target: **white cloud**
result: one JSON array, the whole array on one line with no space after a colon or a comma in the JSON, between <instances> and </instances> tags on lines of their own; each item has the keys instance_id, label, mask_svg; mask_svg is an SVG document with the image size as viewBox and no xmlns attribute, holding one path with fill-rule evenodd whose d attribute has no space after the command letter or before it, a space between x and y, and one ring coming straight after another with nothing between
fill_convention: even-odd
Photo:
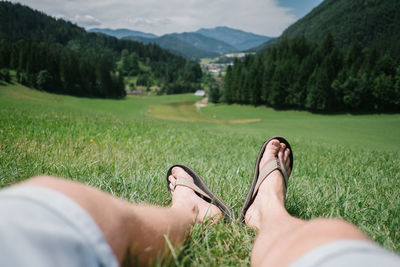
<instances>
[{"instance_id":1,"label":"white cloud","mask_svg":"<svg viewBox=\"0 0 400 267\"><path fill-rule=\"evenodd\" d=\"M128 17L127 22L129 25L133 25L135 28L146 27L159 27L159 26L171 24L172 22L170 19L166 18L142 18L138 17L140 18L129 18Z\"/></svg>"},{"instance_id":2,"label":"white cloud","mask_svg":"<svg viewBox=\"0 0 400 267\"><path fill-rule=\"evenodd\" d=\"M88 0L84 1L78 0L18 0L22 3L53 16L61 16L87 28L93 27L124 28L154 33L159 35L172 32L194 31L203 27L227 26L270 36L279 36L284 29L296 20L290 9L279 6L277 0L157 0Z\"/></svg>"},{"instance_id":3,"label":"white cloud","mask_svg":"<svg viewBox=\"0 0 400 267\"><path fill-rule=\"evenodd\" d=\"M97 26L101 25L101 22L97 19L90 15L85 15L83 16L79 15L75 15L71 20L79 25L86 27L90 27Z\"/></svg>"}]
</instances>

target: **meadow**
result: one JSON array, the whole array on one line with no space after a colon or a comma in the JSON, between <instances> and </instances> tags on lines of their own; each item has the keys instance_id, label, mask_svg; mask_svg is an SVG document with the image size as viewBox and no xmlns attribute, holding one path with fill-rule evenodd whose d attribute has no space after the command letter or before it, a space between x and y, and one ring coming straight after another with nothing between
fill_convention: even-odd
<instances>
[{"instance_id":1,"label":"meadow","mask_svg":"<svg viewBox=\"0 0 400 267\"><path fill-rule=\"evenodd\" d=\"M123 100L110 100L79 98L38 92L17 84L2 84L0 88L0 188L36 175L45 174L63 177L88 184L132 202L166 206L170 204L170 195L166 188L165 178L166 172L171 165L181 163L191 166L202 176L213 192L222 198L237 215L243 202L250 183L257 153L264 140L274 135L284 136L291 142L294 153L294 169L289 182L286 205L291 215L306 219L321 217L343 218L357 225L372 239L391 251L400 252L400 114L353 115L349 114L329 115L312 114L304 111L277 111L264 107L212 104L197 109L193 103L202 99L189 95L129 97ZM193 228L185 246L174 251L172 264L179 266L248 266L250 262L250 253L255 232L241 224L234 222L229 224L219 223L215 226L197 225Z\"/></svg>"}]
</instances>

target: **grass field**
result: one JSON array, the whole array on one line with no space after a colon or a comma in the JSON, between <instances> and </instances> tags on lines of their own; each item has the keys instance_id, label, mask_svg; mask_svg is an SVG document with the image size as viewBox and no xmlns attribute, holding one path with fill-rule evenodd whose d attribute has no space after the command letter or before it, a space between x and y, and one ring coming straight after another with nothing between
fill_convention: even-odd
<instances>
[{"instance_id":1,"label":"grass field","mask_svg":"<svg viewBox=\"0 0 400 267\"><path fill-rule=\"evenodd\" d=\"M321 217L344 218L360 227L368 236L388 249L400 254L400 115L317 115L302 111L276 111L263 107L212 105L198 109L192 104L200 99L190 95L147 97L128 97L124 100L111 100L89 99L47 94L16 85L0 85L0 188L36 175L45 174L64 177L91 185L132 202L170 205L170 196L165 187L165 173L172 164L183 163L193 167L205 180L211 189L231 207L236 215L239 211L252 178L253 166L259 148L265 139L273 135L284 135L292 144L295 159L293 173L290 179L286 205L291 214L306 219ZM175 265L212 266L248 266L250 261L250 254L254 233L249 229L236 223L228 224L219 223L215 226L197 225L192 230L192 234L185 246L176 253Z\"/></svg>"}]
</instances>

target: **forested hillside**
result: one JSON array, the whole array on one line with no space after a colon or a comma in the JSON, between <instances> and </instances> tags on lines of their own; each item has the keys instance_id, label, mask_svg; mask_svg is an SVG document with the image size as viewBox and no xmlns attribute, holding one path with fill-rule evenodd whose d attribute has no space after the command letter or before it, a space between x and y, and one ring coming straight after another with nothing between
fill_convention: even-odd
<instances>
[{"instance_id":1,"label":"forested hillside","mask_svg":"<svg viewBox=\"0 0 400 267\"><path fill-rule=\"evenodd\" d=\"M125 40L131 40L139 42L146 44L152 44L150 43L156 44L165 49L177 55L182 56L188 59L193 60L198 60L202 58L213 58L219 56L220 54L216 52L207 51L197 48L191 44L183 40L181 40L171 35L165 35L155 38L147 38L136 36L130 36L122 38Z\"/></svg>"},{"instance_id":2,"label":"forested hillside","mask_svg":"<svg viewBox=\"0 0 400 267\"><path fill-rule=\"evenodd\" d=\"M355 43L361 46L387 50L394 56L400 56L400 46L397 44L400 39L400 1L394 0L387 0L383 1L377 0L325 0L308 14L285 30L279 38L268 43L268 45L278 43L282 40L288 40L293 39L298 36L303 36L307 39L313 41L318 42L322 41L327 34L330 33L339 47L347 47Z\"/></svg>"},{"instance_id":3,"label":"forested hillside","mask_svg":"<svg viewBox=\"0 0 400 267\"><path fill-rule=\"evenodd\" d=\"M270 106L276 108L306 109L321 112L341 112L345 111L360 112L400 112L400 61L397 52L400 46L400 31L388 32L387 29L396 29L400 23L400 8L393 8L399 4L398 0L376 1L367 1L327 0L300 21L303 31L298 30L296 37L285 32L276 44L269 47L255 56L248 56L242 61L237 60L233 67L228 68L222 93L220 97L216 97L213 101L225 101L229 103L238 103ZM347 21L346 25L339 26L335 24L339 20ZM361 19L359 14L366 14L370 15ZM345 14L342 7L347 7Z\"/></svg>"},{"instance_id":4,"label":"forested hillside","mask_svg":"<svg viewBox=\"0 0 400 267\"><path fill-rule=\"evenodd\" d=\"M205 36L219 40L231 45L236 48L236 51L245 51L254 48L267 41L273 39L273 38L265 36L255 34L227 27L223 27L219 26L221 27L216 27L211 29L203 28L195 32Z\"/></svg>"},{"instance_id":5,"label":"forested hillside","mask_svg":"<svg viewBox=\"0 0 400 267\"><path fill-rule=\"evenodd\" d=\"M141 32L128 29L115 29L115 30L107 28L91 28L93 29L89 29L88 32L101 33L115 37L119 39L130 36L134 36L146 38L156 38L159 36L149 33Z\"/></svg>"},{"instance_id":6,"label":"forested hillside","mask_svg":"<svg viewBox=\"0 0 400 267\"><path fill-rule=\"evenodd\" d=\"M201 70L198 64L172 54L153 44L147 45L136 42L120 40L113 37L86 32L85 30L61 19L55 19L25 6L8 2L0 2L0 68L2 68L0 78L7 79L7 69L16 70L19 82L32 87L51 92L93 97L108 97L119 98L125 96L123 77L128 76L147 77L147 86L158 85L161 93L178 93L192 91L198 88L201 77Z\"/></svg>"},{"instance_id":7,"label":"forested hillside","mask_svg":"<svg viewBox=\"0 0 400 267\"><path fill-rule=\"evenodd\" d=\"M191 44L195 47L202 50L210 52L215 52L221 55L225 54L226 53L237 51L237 49L231 45L222 41L212 38L206 36L198 33L190 32L186 32L182 33L176 33L168 34L168 35Z\"/></svg>"}]
</instances>

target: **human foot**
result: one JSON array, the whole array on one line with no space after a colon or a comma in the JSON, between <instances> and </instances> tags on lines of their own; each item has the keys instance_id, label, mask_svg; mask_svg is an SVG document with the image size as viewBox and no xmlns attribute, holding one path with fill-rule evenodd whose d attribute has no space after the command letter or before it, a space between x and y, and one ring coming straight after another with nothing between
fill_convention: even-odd
<instances>
[{"instance_id":1,"label":"human foot","mask_svg":"<svg viewBox=\"0 0 400 267\"><path fill-rule=\"evenodd\" d=\"M211 220L214 224L220 219L222 215L221 210L216 206L206 201L201 198L191 189L185 186L175 186L178 177L182 177L189 181L193 182L193 178L184 170L180 167L172 167L172 174L168 178L170 183L169 188L172 194L172 208L188 214L194 220L192 221L200 223L207 220Z\"/></svg>"},{"instance_id":2,"label":"human foot","mask_svg":"<svg viewBox=\"0 0 400 267\"><path fill-rule=\"evenodd\" d=\"M284 207L285 196L286 192L285 183L282 173L278 170L274 170L261 184L259 188L256 196L253 202L245 214L245 221L248 226L258 230L261 224L263 212L265 208ZM290 176L291 170L290 154L291 152L289 148L286 148L285 144L276 139L272 139L267 145L259 164L259 173L261 173L263 169L270 160L278 157L285 166L288 176Z\"/></svg>"}]
</instances>

